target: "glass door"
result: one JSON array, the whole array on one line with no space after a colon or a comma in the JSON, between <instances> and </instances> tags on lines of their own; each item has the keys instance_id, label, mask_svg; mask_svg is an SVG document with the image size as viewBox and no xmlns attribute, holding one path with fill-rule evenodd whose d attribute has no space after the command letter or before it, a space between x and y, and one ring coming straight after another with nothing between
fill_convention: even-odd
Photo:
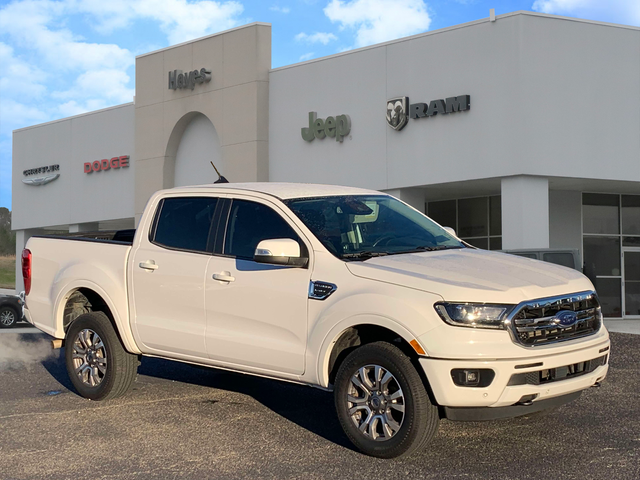
<instances>
[{"instance_id":1,"label":"glass door","mask_svg":"<svg viewBox=\"0 0 640 480\"><path fill-rule=\"evenodd\" d=\"M623 292L624 312L625 318L634 317L640 318L640 247L623 248L622 252L623 262Z\"/></svg>"}]
</instances>

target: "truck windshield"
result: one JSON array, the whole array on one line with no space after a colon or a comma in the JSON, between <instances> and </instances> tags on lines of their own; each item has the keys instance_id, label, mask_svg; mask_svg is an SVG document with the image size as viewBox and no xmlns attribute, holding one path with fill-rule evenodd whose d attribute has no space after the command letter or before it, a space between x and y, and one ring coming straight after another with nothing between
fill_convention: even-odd
<instances>
[{"instance_id":1,"label":"truck windshield","mask_svg":"<svg viewBox=\"0 0 640 480\"><path fill-rule=\"evenodd\" d=\"M464 248L466 246L427 217L394 198L386 195L358 195L354 196L336 196L294 199L284 201L287 205L335 257L347 260L362 260L376 256L424 251Z\"/></svg>"}]
</instances>

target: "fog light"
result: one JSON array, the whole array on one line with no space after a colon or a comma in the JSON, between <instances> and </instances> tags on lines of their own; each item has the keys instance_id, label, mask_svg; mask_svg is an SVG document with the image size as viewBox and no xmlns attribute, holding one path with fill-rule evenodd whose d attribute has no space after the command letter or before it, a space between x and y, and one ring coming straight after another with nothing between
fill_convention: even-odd
<instances>
[{"instance_id":1,"label":"fog light","mask_svg":"<svg viewBox=\"0 0 640 480\"><path fill-rule=\"evenodd\" d=\"M464 371L465 375L465 384L467 385L471 385L475 386L475 385L479 384L479 372L476 370L466 370Z\"/></svg>"},{"instance_id":2,"label":"fog light","mask_svg":"<svg viewBox=\"0 0 640 480\"><path fill-rule=\"evenodd\" d=\"M451 372L452 381L458 386L471 387L485 387L491 384L495 376L495 372L491 369L453 369Z\"/></svg>"}]
</instances>

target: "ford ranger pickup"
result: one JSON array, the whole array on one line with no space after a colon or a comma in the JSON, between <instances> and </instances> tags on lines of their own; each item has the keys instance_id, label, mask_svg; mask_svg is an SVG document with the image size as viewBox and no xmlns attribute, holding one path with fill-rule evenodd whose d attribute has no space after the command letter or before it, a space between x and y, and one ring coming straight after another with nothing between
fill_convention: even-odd
<instances>
[{"instance_id":1,"label":"ford ranger pickup","mask_svg":"<svg viewBox=\"0 0 640 480\"><path fill-rule=\"evenodd\" d=\"M375 191L336 186L272 183L226 184L174 188L157 192L149 200L132 241L77 238L31 237L21 257L26 294L24 312L28 321L64 345L68 373L77 393L92 400L106 400L125 394L133 383L141 356L158 357L314 386L333 392L338 419L349 439L364 453L386 459L422 450L435 434L440 420L478 421L524 415L565 404L607 376L610 344L597 295L591 282L578 271L522 257L476 249L417 210L391 196Z\"/></svg>"}]
</instances>

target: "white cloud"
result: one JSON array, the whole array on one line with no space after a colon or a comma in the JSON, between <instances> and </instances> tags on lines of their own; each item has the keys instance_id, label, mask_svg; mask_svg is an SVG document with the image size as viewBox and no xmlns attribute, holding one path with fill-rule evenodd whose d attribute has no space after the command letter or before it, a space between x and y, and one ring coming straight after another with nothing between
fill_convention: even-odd
<instances>
[{"instance_id":1,"label":"white cloud","mask_svg":"<svg viewBox=\"0 0 640 480\"><path fill-rule=\"evenodd\" d=\"M111 33L117 29L129 26L136 20L151 20L157 23L172 45L237 26L241 20L239 16L244 10L242 4L236 1L188 0L61 0L24 0L14 2L3 8L0 20L0 28L13 35L21 37L24 43L28 43L34 26L41 31L43 26L69 15L85 15L84 21L101 33ZM52 49L62 40L77 40L65 27L49 31L53 42Z\"/></svg>"},{"instance_id":2,"label":"white cloud","mask_svg":"<svg viewBox=\"0 0 640 480\"><path fill-rule=\"evenodd\" d=\"M0 104L0 134L5 135L10 134L12 130L26 126L47 121L49 118L47 114L39 108L11 99L3 98Z\"/></svg>"},{"instance_id":3,"label":"white cloud","mask_svg":"<svg viewBox=\"0 0 640 480\"><path fill-rule=\"evenodd\" d=\"M308 53L301 55L299 58L300 61L305 61L310 59L314 56L314 52L308 52Z\"/></svg>"},{"instance_id":4,"label":"white cloud","mask_svg":"<svg viewBox=\"0 0 640 480\"><path fill-rule=\"evenodd\" d=\"M111 104L106 102L104 99L97 98L93 98L82 101L71 100L67 102L60 104L56 107L56 113L62 117L67 117L81 114L109 107Z\"/></svg>"},{"instance_id":5,"label":"white cloud","mask_svg":"<svg viewBox=\"0 0 640 480\"><path fill-rule=\"evenodd\" d=\"M235 1L220 2L205 0L187 2L186 0L142 0L131 4L137 16L149 18L159 22L161 30L165 33L172 44L179 43L212 33L232 28L240 23L239 15L243 12L243 6Z\"/></svg>"},{"instance_id":6,"label":"white cloud","mask_svg":"<svg viewBox=\"0 0 640 480\"><path fill-rule=\"evenodd\" d=\"M104 105L96 108L105 108L107 100L110 105L122 103L131 102L134 95L134 89L126 87L131 78L123 71L116 69L101 69L97 70L91 70L83 73L78 76L71 87L68 90L52 92L50 97L62 100L82 98L100 98Z\"/></svg>"},{"instance_id":7,"label":"white cloud","mask_svg":"<svg viewBox=\"0 0 640 480\"><path fill-rule=\"evenodd\" d=\"M334 34L330 33L321 32L317 32L312 34L300 33L295 36L295 40L299 42L311 43L320 43L326 45L331 41L337 40L337 38Z\"/></svg>"},{"instance_id":8,"label":"white cloud","mask_svg":"<svg viewBox=\"0 0 640 480\"><path fill-rule=\"evenodd\" d=\"M14 48L4 43L0 42L0 64L2 67L0 70L0 92L10 92L12 96L23 96L27 95L31 98L39 98L45 93L46 87L40 82L45 79L46 75L42 70L35 65L14 56Z\"/></svg>"},{"instance_id":9,"label":"white cloud","mask_svg":"<svg viewBox=\"0 0 640 480\"><path fill-rule=\"evenodd\" d=\"M50 29L50 25L61 25L60 17L65 13L65 4L61 2L54 2L47 0L28 0L21 2L15 2L8 5L0 11L0 31L11 38L16 45L27 50L34 50L49 64L57 69L87 69L103 67L124 68L133 65L134 57L129 51L114 44L107 44L87 43L64 27Z\"/></svg>"},{"instance_id":10,"label":"white cloud","mask_svg":"<svg viewBox=\"0 0 640 480\"><path fill-rule=\"evenodd\" d=\"M426 5L423 0L354 0L350 1L332 0L324 9L324 13L332 22L340 24L342 29L355 29L355 47L361 47L394 39L422 32L428 30L431 20Z\"/></svg>"},{"instance_id":11,"label":"white cloud","mask_svg":"<svg viewBox=\"0 0 640 480\"><path fill-rule=\"evenodd\" d=\"M270 7L270 10L273 11L284 14L288 14L291 11L289 7L281 7L277 5L274 5Z\"/></svg>"},{"instance_id":12,"label":"white cloud","mask_svg":"<svg viewBox=\"0 0 640 480\"><path fill-rule=\"evenodd\" d=\"M108 33L120 28L130 25L133 21L140 19L148 19L159 23L161 29L167 36L171 44L179 43L237 26L240 22L239 16L244 10L243 5L237 1L189 0L139 0L135 1L127 0L64 0L74 11L92 14L95 29L104 33Z\"/></svg>"},{"instance_id":13,"label":"white cloud","mask_svg":"<svg viewBox=\"0 0 640 480\"><path fill-rule=\"evenodd\" d=\"M587 19L632 25L640 26L640 1L635 0L537 0L532 5L533 10L545 13L572 16Z\"/></svg>"}]
</instances>

